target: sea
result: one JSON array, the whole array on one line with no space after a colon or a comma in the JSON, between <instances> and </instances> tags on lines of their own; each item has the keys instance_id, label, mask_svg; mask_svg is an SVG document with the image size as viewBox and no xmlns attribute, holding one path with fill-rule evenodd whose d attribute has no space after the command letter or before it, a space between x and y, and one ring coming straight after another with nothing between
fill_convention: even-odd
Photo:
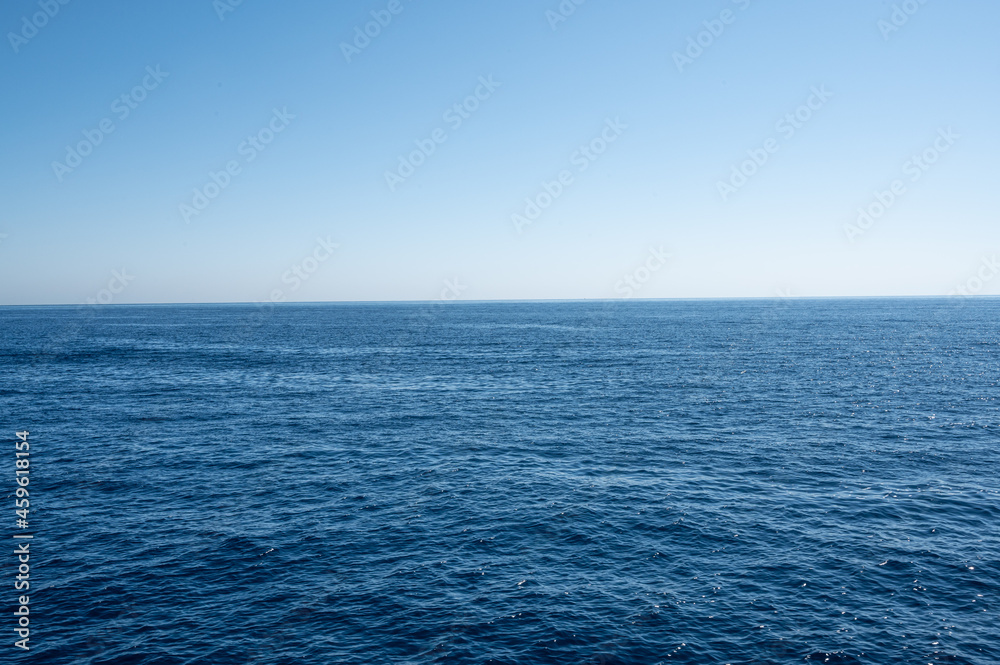
<instances>
[{"instance_id":1,"label":"sea","mask_svg":"<svg viewBox=\"0 0 1000 665\"><path fill-rule=\"evenodd\" d=\"M664 664L997 664L1000 657L1000 298L807 299L722 300L0 307L0 477L7 545L0 556L0 662L44 664ZM23 526L15 524L16 459L30 460L30 508ZM15 591L17 543L30 542L30 591ZM19 595L30 596L30 651L16 647ZM15 458L16 431L29 430L30 457Z\"/></svg>"}]
</instances>

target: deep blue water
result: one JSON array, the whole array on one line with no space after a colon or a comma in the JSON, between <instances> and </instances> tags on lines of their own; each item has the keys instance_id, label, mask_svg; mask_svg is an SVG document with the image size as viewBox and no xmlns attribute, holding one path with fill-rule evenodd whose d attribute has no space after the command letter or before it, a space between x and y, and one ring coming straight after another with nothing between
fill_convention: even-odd
<instances>
[{"instance_id":1,"label":"deep blue water","mask_svg":"<svg viewBox=\"0 0 1000 665\"><path fill-rule=\"evenodd\" d=\"M0 425L9 452L0 458L13 529L13 431L27 427L32 445L32 652L26 657L13 648L13 619L0 621L2 662L63 663L594 663L1000 663L1000 387L1000 300L895 299L406 305L198 306L0 308ZM13 607L14 556L0 558L4 607Z\"/></svg>"}]
</instances>

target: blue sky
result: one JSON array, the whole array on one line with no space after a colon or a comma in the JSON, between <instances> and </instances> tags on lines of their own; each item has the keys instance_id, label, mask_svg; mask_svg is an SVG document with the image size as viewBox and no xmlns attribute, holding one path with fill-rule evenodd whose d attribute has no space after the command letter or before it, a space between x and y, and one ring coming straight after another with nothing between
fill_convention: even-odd
<instances>
[{"instance_id":1,"label":"blue sky","mask_svg":"<svg viewBox=\"0 0 1000 665\"><path fill-rule=\"evenodd\" d=\"M982 0L764 2L760 0L693 2L572 0L292 2L181 0L170 2L11 0L0 7L3 129L0 147L0 304L372 300L732 297L891 295L1000 294L997 167L1000 49L995 34L1000 5Z\"/></svg>"}]
</instances>

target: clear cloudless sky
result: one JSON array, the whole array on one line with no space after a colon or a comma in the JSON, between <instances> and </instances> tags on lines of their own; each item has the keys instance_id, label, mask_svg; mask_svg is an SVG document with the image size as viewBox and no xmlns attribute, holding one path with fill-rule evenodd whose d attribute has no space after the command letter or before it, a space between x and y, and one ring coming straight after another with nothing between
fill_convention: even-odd
<instances>
[{"instance_id":1,"label":"clear cloudless sky","mask_svg":"<svg viewBox=\"0 0 1000 665\"><path fill-rule=\"evenodd\" d=\"M557 0L399 0L400 11L348 56L343 51L376 16L385 20L389 0L347 2L235 0L68 0L6 0L0 8L0 120L0 304L191 302L367 300L510 299L944 295L961 285L983 295L1000 294L1000 274L982 266L1000 253L997 174L1000 155L1000 5L993 0L768 0L663 1ZM393 189L385 177L438 128L446 139ZM776 150L725 198L718 186L771 139ZM276 110L295 116L258 151L244 142L271 124ZM852 231L862 207L872 209L896 179L901 186L881 216ZM231 160L240 170L208 201L196 197ZM478 90L483 98L457 128L444 114ZM547 206L528 224L513 223L538 198ZM573 177L551 201L543 194L564 170ZM797 111L804 119L791 135L780 119ZM612 143L597 142L608 121L620 125ZM833 95L804 110L814 87ZM576 152L594 141L593 161ZM339 245L330 257L317 239ZM203 207L185 219L181 205ZM488 95L479 77L499 84ZM934 163L906 164L925 153ZM669 254L663 266L650 252Z\"/></svg>"}]
</instances>

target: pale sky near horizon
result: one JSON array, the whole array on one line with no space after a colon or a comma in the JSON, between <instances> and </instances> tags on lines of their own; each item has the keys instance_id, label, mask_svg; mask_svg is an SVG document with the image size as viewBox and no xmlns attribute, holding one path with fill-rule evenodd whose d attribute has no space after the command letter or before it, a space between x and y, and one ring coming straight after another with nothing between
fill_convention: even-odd
<instances>
[{"instance_id":1,"label":"pale sky near horizon","mask_svg":"<svg viewBox=\"0 0 1000 665\"><path fill-rule=\"evenodd\" d=\"M12 0L0 6L0 80L4 89L0 148L0 304L401 300L831 296L1000 294L997 170L1000 84L999 4L985 0L817 1L710 0L706 2L529 0L481 1L376 0L350 3L181 0L170 2Z\"/></svg>"}]
</instances>

